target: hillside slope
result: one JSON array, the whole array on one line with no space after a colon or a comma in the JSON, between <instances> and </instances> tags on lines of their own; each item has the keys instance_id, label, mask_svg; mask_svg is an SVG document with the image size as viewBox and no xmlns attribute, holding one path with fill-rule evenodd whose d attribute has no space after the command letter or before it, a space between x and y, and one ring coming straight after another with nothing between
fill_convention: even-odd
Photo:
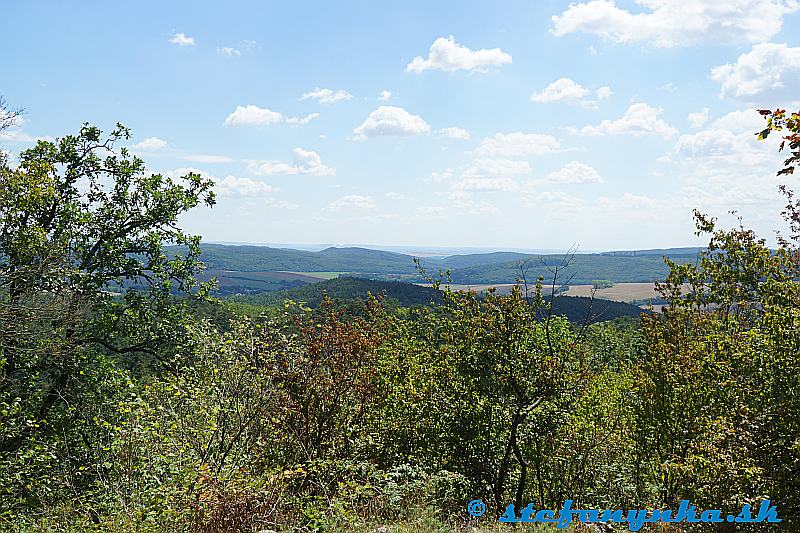
<instances>
[{"instance_id":1,"label":"hillside slope","mask_svg":"<svg viewBox=\"0 0 800 533\"><path fill-rule=\"evenodd\" d=\"M381 295L402 307L408 307L418 305L429 305L443 302L440 293L429 287L394 281L380 281L350 277L337 278L293 289L263 294L233 297L232 301L262 305L276 305L287 299L304 302L311 307L319 306L324 294L337 301L343 303L359 299L364 300L368 294ZM587 297L559 296L554 299L554 314L566 316L570 320L576 322L597 322L623 317L638 317L643 311L639 308L630 304L605 300L592 300Z\"/></svg>"}]
</instances>

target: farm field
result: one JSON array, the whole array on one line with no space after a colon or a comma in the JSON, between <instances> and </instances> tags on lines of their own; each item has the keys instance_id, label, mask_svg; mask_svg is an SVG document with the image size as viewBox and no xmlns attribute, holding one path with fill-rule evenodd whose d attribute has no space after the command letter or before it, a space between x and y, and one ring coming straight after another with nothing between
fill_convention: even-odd
<instances>
[{"instance_id":1,"label":"farm field","mask_svg":"<svg viewBox=\"0 0 800 533\"><path fill-rule=\"evenodd\" d=\"M600 288L595 291L595 298L618 301L629 302L635 300L639 300L660 297L655 290L655 284L650 282L645 283L615 283L612 287L606 288ZM586 284L584 285L571 285L564 294L571 296L592 296L593 285Z\"/></svg>"}]
</instances>

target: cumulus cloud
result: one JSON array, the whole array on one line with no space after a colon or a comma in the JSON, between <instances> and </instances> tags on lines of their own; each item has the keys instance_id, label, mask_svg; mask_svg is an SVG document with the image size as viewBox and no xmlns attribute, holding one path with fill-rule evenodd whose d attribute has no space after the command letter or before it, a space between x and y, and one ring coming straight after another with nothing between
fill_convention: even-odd
<instances>
[{"instance_id":1,"label":"cumulus cloud","mask_svg":"<svg viewBox=\"0 0 800 533\"><path fill-rule=\"evenodd\" d=\"M176 45L181 46L195 46L195 41L193 37L188 36L182 32L178 32L173 34L169 42Z\"/></svg>"},{"instance_id":2,"label":"cumulus cloud","mask_svg":"<svg viewBox=\"0 0 800 533\"><path fill-rule=\"evenodd\" d=\"M628 108L623 117L615 120L605 120L596 126L588 125L580 129L583 135L628 134L636 136L649 135L657 135L668 138L677 133L676 129L669 125L666 121L658 117L663 113L663 108L656 108L644 103L634 103Z\"/></svg>"},{"instance_id":3,"label":"cumulus cloud","mask_svg":"<svg viewBox=\"0 0 800 533\"><path fill-rule=\"evenodd\" d=\"M491 157L495 156L510 157L540 155L557 151L560 147L559 141L550 135L543 134L515 132L506 134L498 133L493 137L484 138L476 150L477 155Z\"/></svg>"},{"instance_id":4,"label":"cumulus cloud","mask_svg":"<svg viewBox=\"0 0 800 533\"><path fill-rule=\"evenodd\" d=\"M190 167L183 167L168 171L165 174L173 178L185 175L189 173L195 173L209 179L214 182L214 190L221 197L261 197L278 191L279 189L263 182L246 178L241 178L231 175L220 178L203 170Z\"/></svg>"},{"instance_id":5,"label":"cumulus cloud","mask_svg":"<svg viewBox=\"0 0 800 533\"><path fill-rule=\"evenodd\" d=\"M699 112L695 112L687 114L687 119L690 123L691 127L696 129L702 127L709 120L709 116L710 111L708 107L703 107Z\"/></svg>"},{"instance_id":6,"label":"cumulus cloud","mask_svg":"<svg viewBox=\"0 0 800 533\"><path fill-rule=\"evenodd\" d=\"M326 209L332 211L365 210L373 211L378 209L370 196L355 195L345 195L331 202Z\"/></svg>"},{"instance_id":7,"label":"cumulus cloud","mask_svg":"<svg viewBox=\"0 0 800 533\"><path fill-rule=\"evenodd\" d=\"M318 113L311 113L302 117L287 117L283 120L288 124L294 126L299 126L307 124L313 120L319 118L320 114Z\"/></svg>"},{"instance_id":8,"label":"cumulus cloud","mask_svg":"<svg viewBox=\"0 0 800 533\"><path fill-rule=\"evenodd\" d=\"M252 197L263 196L277 191L278 189L265 183L247 178L238 178L232 175L229 175L219 180L215 179L215 190L220 196L225 197L237 196L240 197Z\"/></svg>"},{"instance_id":9,"label":"cumulus cloud","mask_svg":"<svg viewBox=\"0 0 800 533\"><path fill-rule=\"evenodd\" d=\"M449 138L463 140L470 140L470 135L468 131L462 128L456 127L449 127L438 130L438 133L442 136Z\"/></svg>"},{"instance_id":10,"label":"cumulus cloud","mask_svg":"<svg viewBox=\"0 0 800 533\"><path fill-rule=\"evenodd\" d=\"M595 169L587 164L576 161L571 161L558 170L550 173L546 176L545 180L550 183L578 184L593 183L602 183L603 180Z\"/></svg>"},{"instance_id":11,"label":"cumulus cloud","mask_svg":"<svg viewBox=\"0 0 800 533\"><path fill-rule=\"evenodd\" d=\"M406 67L406 71L420 73L426 70L439 70L451 72L459 70L476 71L485 71L490 67L512 63L512 58L510 54L503 52L500 48L472 50L456 42L452 35L447 38L443 37L436 39L430 48L427 60L420 56L415 57Z\"/></svg>"},{"instance_id":12,"label":"cumulus cloud","mask_svg":"<svg viewBox=\"0 0 800 533\"><path fill-rule=\"evenodd\" d=\"M764 119L756 109L744 109L730 112L714 121L713 126L717 128L727 129L739 133L747 133L752 135L764 128L765 124Z\"/></svg>"},{"instance_id":13,"label":"cumulus cloud","mask_svg":"<svg viewBox=\"0 0 800 533\"><path fill-rule=\"evenodd\" d=\"M596 96L600 100L604 100L608 98L614 94L610 87L606 86L602 86L595 91Z\"/></svg>"},{"instance_id":14,"label":"cumulus cloud","mask_svg":"<svg viewBox=\"0 0 800 533\"><path fill-rule=\"evenodd\" d=\"M353 95L344 90L339 90L335 91L331 89L318 87L313 90L305 93L301 96L300 100L305 100L312 99L322 104L332 104L352 99Z\"/></svg>"},{"instance_id":15,"label":"cumulus cloud","mask_svg":"<svg viewBox=\"0 0 800 533\"><path fill-rule=\"evenodd\" d=\"M0 132L0 140L12 142L27 143L33 143L40 140L47 141L55 141L54 137L50 136L34 136L16 127L13 127Z\"/></svg>"},{"instance_id":16,"label":"cumulus cloud","mask_svg":"<svg viewBox=\"0 0 800 533\"><path fill-rule=\"evenodd\" d=\"M503 159L487 159L481 158L473 161L471 165L461 174L460 180L452 185L453 190L482 192L487 191L515 191L518 187L515 178L529 174L531 170L530 164L525 161L518 161Z\"/></svg>"},{"instance_id":17,"label":"cumulus cloud","mask_svg":"<svg viewBox=\"0 0 800 533\"><path fill-rule=\"evenodd\" d=\"M622 43L640 42L659 47L671 47L711 43L756 43L766 41L781 31L784 16L798 10L799 5L796 0L645 0L637 1L646 10L638 14L618 7L613 0L592 0L588 2L571 4L562 14L553 16L553 33L558 36L580 32L594 34L613 42Z\"/></svg>"},{"instance_id":18,"label":"cumulus cloud","mask_svg":"<svg viewBox=\"0 0 800 533\"><path fill-rule=\"evenodd\" d=\"M277 174L298 175L306 175L327 176L335 174L335 168L324 165L319 154L313 151L305 150L298 147L293 150L293 162L253 160L248 161L248 169L253 173L257 175L273 175Z\"/></svg>"},{"instance_id":19,"label":"cumulus cloud","mask_svg":"<svg viewBox=\"0 0 800 533\"><path fill-rule=\"evenodd\" d=\"M241 53L238 49L231 47L221 47L217 46L217 53L229 57L237 57L241 55Z\"/></svg>"},{"instance_id":20,"label":"cumulus cloud","mask_svg":"<svg viewBox=\"0 0 800 533\"><path fill-rule=\"evenodd\" d=\"M694 165L705 163L711 168L724 168L738 173L745 166L760 166L777 157L772 146L757 141L754 133L763 128L763 118L754 110L742 110L729 113L714 121L707 129L691 134L684 134L679 137L674 148L675 154L692 161Z\"/></svg>"},{"instance_id":21,"label":"cumulus cloud","mask_svg":"<svg viewBox=\"0 0 800 533\"><path fill-rule=\"evenodd\" d=\"M381 106L372 111L365 121L358 127L354 129L355 139L362 140L370 137L383 136L407 136L427 134L430 132L430 127L420 116L411 114L401 107L389 106Z\"/></svg>"},{"instance_id":22,"label":"cumulus cloud","mask_svg":"<svg viewBox=\"0 0 800 533\"><path fill-rule=\"evenodd\" d=\"M140 142L135 144L131 146L131 148L138 151L147 152L152 152L164 149L168 146L167 142L159 138L155 137L149 137Z\"/></svg>"},{"instance_id":23,"label":"cumulus cloud","mask_svg":"<svg viewBox=\"0 0 800 533\"><path fill-rule=\"evenodd\" d=\"M383 90L380 94L377 99L379 101L387 101L392 97L392 93L391 92L387 90Z\"/></svg>"},{"instance_id":24,"label":"cumulus cloud","mask_svg":"<svg viewBox=\"0 0 800 533\"><path fill-rule=\"evenodd\" d=\"M567 102L577 102L589 94L589 90L569 78L563 77L551 83L541 91L532 93L530 99L535 102L544 103L564 101Z\"/></svg>"},{"instance_id":25,"label":"cumulus cloud","mask_svg":"<svg viewBox=\"0 0 800 533\"><path fill-rule=\"evenodd\" d=\"M751 51L740 55L735 63L722 65L712 69L711 78L720 83L720 96L766 105L783 102L794 102L798 101L797 88L800 84L800 47L790 47L785 44L769 43L761 43L752 47Z\"/></svg>"},{"instance_id":26,"label":"cumulus cloud","mask_svg":"<svg viewBox=\"0 0 800 533\"><path fill-rule=\"evenodd\" d=\"M541 91L532 93L530 97L531 101L539 103L546 103L561 102L570 104L574 104L578 103L586 108L593 109L598 108L598 101L608 99L613 93L609 86L603 86L597 89L594 93L596 99L586 98L593 92L569 78L563 77L551 83Z\"/></svg>"},{"instance_id":27,"label":"cumulus cloud","mask_svg":"<svg viewBox=\"0 0 800 533\"><path fill-rule=\"evenodd\" d=\"M248 105L244 106L236 106L235 110L225 119L224 125L229 126L262 125L275 124L283 121L283 115L279 113L266 108L260 108L254 105Z\"/></svg>"},{"instance_id":28,"label":"cumulus cloud","mask_svg":"<svg viewBox=\"0 0 800 533\"><path fill-rule=\"evenodd\" d=\"M286 117L280 113L266 108L261 108L255 105L248 105L244 106L237 106L231 114L227 116L223 124L225 126L261 126L282 123L286 123L292 125L304 125L318 117L319 113L314 113L301 117Z\"/></svg>"}]
</instances>

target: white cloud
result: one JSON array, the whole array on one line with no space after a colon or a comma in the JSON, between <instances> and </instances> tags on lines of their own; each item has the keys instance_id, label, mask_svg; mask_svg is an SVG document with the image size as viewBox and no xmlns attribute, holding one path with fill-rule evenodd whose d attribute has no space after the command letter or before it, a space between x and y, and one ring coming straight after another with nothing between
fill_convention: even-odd
<instances>
[{"instance_id":1,"label":"white cloud","mask_svg":"<svg viewBox=\"0 0 800 533\"><path fill-rule=\"evenodd\" d=\"M169 42L176 45L181 46L195 46L195 41L193 37L190 37L185 34L181 32L176 32L178 33L173 34Z\"/></svg>"},{"instance_id":2,"label":"white cloud","mask_svg":"<svg viewBox=\"0 0 800 533\"><path fill-rule=\"evenodd\" d=\"M554 183L576 184L593 183L602 183L603 180L594 168L587 164L576 161L571 161L558 170L550 173L545 178L547 182Z\"/></svg>"},{"instance_id":3,"label":"white cloud","mask_svg":"<svg viewBox=\"0 0 800 533\"><path fill-rule=\"evenodd\" d=\"M431 128L420 116L411 114L401 107L387 106L381 106L372 111L366 120L358 127L354 129L355 139L362 140L369 137L384 136L404 136L428 134Z\"/></svg>"},{"instance_id":4,"label":"white cloud","mask_svg":"<svg viewBox=\"0 0 800 533\"><path fill-rule=\"evenodd\" d=\"M217 52L218 54L230 57L237 57L241 55L241 53L238 49L231 47L221 47L217 46Z\"/></svg>"},{"instance_id":5,"label":"white cloud","mask_svg":"<svg viewBox=\"0 0 800 533\"><path fill-rule=\"evenodd\" d=\"M454 171L450 168L440 172L436 171L432 172L429 178L432 181L437 182L441 182L446 181L450 179L454 176Z\"/></svg>"},{"instance_id":6,"label":"white cloud","mask_svg":"<svg viewBox=\"0 0 800 533\"><path fill-rule=\"evenodd\" d=\"M248 161L248 169L253 173L257 175L273 175L277 174L329 176L335 174L335 168L324 165L318 153L300 148L293 149L294 158L292 164L280 161L262 161L254 160Z\"/></svg>"},{"instance_id":7,"label":"white cloud","mask_svg":"<svg viewBox=\"0 0 800 533\"><path fill-rule=\"evenodd\" d=\"M530 164L525 161L518 161L503 159L477 159L460 175L460 180L452 185L452 190L469 191L515 191L518 187L515 178L529 174L531 170Z\"/></svg>"},{"instance_id":8,"label":"white cloud","mask_svg":"<svg viewBox=\"0 0 800 533\"><path fill-rule=\"evenodd\" d=\"M512 63L512 58L510 54L503 52L500 48L472 50L456 42L452 35L448 38L441 37L435 40L430 49L427 60L420 56L415 57L406 67L406 71L419 73L428 70L440 70L450 72L460 70L486 71L489 67Z\"/></svg>"},{"instance_id":9,"label":"white cloud","mask_svg":"<svg viewBox=\"0 0 800 533\"><path fill-rule=\"evenodd\" d=\"M283 115L279 113L266 108L260 108L254 105L247 105L245 106L236 106L235 110L225 119L224 125L229 126L258 125L266 125L279 123L283 121Z\"/></svg>"},{"instance_id":10,"label":"white cloud","mask_svg":"<svg viewBox=\"0 0 800 533\"><path fill-rule=\"evenodd\" d=\"M160 150L165 148L169 145L167 142L159 138L155 137L149 137L140 142L135 144L131 146L132 149L140 151L148 152L152 152Z\"/></svg>"},{"instance_id":11,"label":"white cloud","mask_svg":"<svg viewBox=\"0 0 800 533\"><path fill-rule=\"evenodd\" d=\"M389 191L384 195L388 198L394 200L404 200L405 198L406 197L402 194L394 191Z\"/></svg>"},{"instance_id":12,"label":"white cloud","mask_svg":"<svg viewBox=\"0 0 800 533\"><path fill-rule=\"evenodd\" d=\"M438 130L439 134L445 137L462 140L470 140L470 135L468 131L462 128L456 127L449 127Z\"/></svg>"},{"instance_id":13,"label":"white cloud","mask_svg":"<svg viewBox=\"0 0 800 533\"><path fill-rule=\"evenodd\" d=\"M701 127L709 120L709 116L710 111L708 107L703 107L699 112L695 112L687 114L687 119L690 123L692 128L696 129Z\"/></svg>"},{"instance_id":14,"label":"white cloud","mask_svg":"<svg viewBox=\"0 0 800 533\"><path fill-rule=\"evenodd\" d=\"M617 43L641 42L658 47L669 47L693 45L704 43L754 43L766 41L781 31L784 16L797 10L799 6L797 0L640 0L636 2L646 10L637 14L618 7L613 0L593 0L583 3L573 3L560 15L552 17L554 25L552 32L558 36L579 32L591 33Z\"/></svg>"},{"instance_id":15,"label":"white cloud","mask_svg":"<svg viewBox=\"0 0 800 533\"><path fill-rule=\"evenodd\" d=\"M214 182L214 189L217 194L222 197L261 197L278 191L279 189L263 182L246 178L241 178L231 175L219 178L203 170L190 167L183 167L168 171L164 174L173 178L185 175L189 173L195 173L209 179Z\"/></svg>"},{"instance_id":16,"label":"white cloud","mask_svg":"<svg viewBox=\"0 0 800 533\"><path fill-rule=\"evenodd\" d=\"M231 114L227 116L223 124L225 126L261 126L282 123L286 123L292 125L304 125L320 116L317 112L301 117L284 117L281 113L253 105L247 105L245 106L237 106Z\"/></svg>"},{"instance_id":17,"label":"white cloud","mask_svg":"<svg viewBox=\"0 0 800 533\"><path fill-rule=\"evenodd\" d=\"M215 183L215 190L221 197L253 197L264 196L270 193L277 192L278 189L265 183L247 178L238 178L232 175L229 175L221 179L214 179Z\"/></svg>"},{"instance_id":18,"label":"white cloud","mask_svg":"<svg viewBox=\"0 0 800 533\"><path fill-rule=\"evenodd\" d=\"M628 134L636 136L647 135L659 135L668 139L678 131L658 116L662 115L663 109L653 107L645 103L635 103L628 108L623 117L615 120L604 120L598 126L586 125L580 132L585 135Z\"/></svg>"},{"instance_id":19,"label":"white cloud","mask_svg":"<svg viewBox=\"0 0 800 533\"><path fill-rule=\"evenodd\" d=\"M599 100L603 100L607 99L614 94L610 87L606 86L602 86L595 91L596 96Z\"/></svg>"},{"instance_id":20,"label":"white cloud","mask_svg":"<svg viewBox=\"0 0 800 533\"><path fill-rule=\"evenodd\" d=\"M359 210L376 210L377 208L373 200L370 196L354 195L345 195L331 202L326 209L332 211Z\"/></svg>"},{"instance_id":21,"label":"white cloud","mask_svg":"<svg viewBox=\"0 0 800 533\"><path fill-rule=\"evenodd\" d=\"M305 125L315 119L319 118L320 114L318 113L311 113L302 117L286 117L285 122L293 126L298 126Z\"/></svg>"},{"instance_id":22,"label":"white cloud","mask_svg":"<svg viewBox=\"0 0 800 533\"><path fill-rule=\"evenodd\" d=\"M506 134L501 133L497 133L494 137L484 138L476 150L477 155L482 156L497 156L510 157L540 155L557 151L560 147L559 141L550 135L530 133L515 132Z\"/></svg>"},{"instance_id":23,"label":"white cloud","mask_svg":"<svg viewBox=\"0 0 800 533\"><path fill-rule=\"evenodd\" d=\"M530 97L531 101L542 103L562 102L570 104L574 104L578 103L583 107L589 109L598 109L598 100L603 100L609 98L613 93L609 86L602 86L595 91L596 100L591 99L586 97L591 94L591 91L569 78L563 77L551 83L541 91L532 93Z\"/></svg>"},{"instance_id":24,"label":"white cloud","mask_svg":"<svg viewBox=\"0 0 800 533\"><path fill-rule=\"evenodd\" d=\"M379 101L387 101L392 98L392 94L391 92L387 90L383 90L380 94L377 99Z\"/></svg>"},{"instance_id":25,"label":"white cloud","mask_svg":"<svg viewBox=\"0 0 800 533\"><path fill-rule=\"evenodd\" d=\"M714 127L723 129L727 129L737 133L745 133L752 135L761 130L765 127L765 119L754 109L748 109L730 112L714 121Z\"/></svg>"},{"instance_id":26,"label":"white cloud","mask_svg":"<svg viewBox=\"0 0 800 533\"><path fill-rule=\"evenodd\" d=\"M42 140L51 142L55 140L52 136L33 136L15 127L13 127L4 131L0 132L0 140L23 143L33 143Z\"/></svg>"},{"instance_id":27,"label":"white cloud","mask_svg":"<svg viewBox=\"0 0 800 533\"><path fill-rule=\"evenodd\" d=\"M693 134L681 135L675 145L675 153L691 161L695 164L705 162L709 168L719 169L725 167L728 172L740 172L744 166L762 166L777 157L771 144L758 142L754 133L763 128L763 119L756 111L734 111L714 121L710 128Z\"/></svg>"},{"instance_id":28,"label":"white cloud","mask_svg":"<svg viewBox=\"0 0 800 533\"><path fill-rule=\"evenodd\" d=\"M202 163L225 163L233 161L230 157L221 155L207 154L190 154L182 156L182 159L193 162Z\"/></svg>"},{"instance_id":29,"label":"white cloud","mask_svg":"<svg viewBox=\"0 0 800 533\"><path fill-rule=\"evenodd\" d=\"M318 87L313 90L305 93L301 96L300 100L305 100L312 99L317 101L322 104L332 104L352 99L353 95L344 90L339 90L335 91L331 89Z\"/></svg>"},{"instance_id":30,"label":"white cloud","mask_svg":"<svg viewBox=\"0 0 800 533\"><path fill-rule=\"evenodd\" d=\"M800 47L789 47L785 44L769 43L761 43L752 47L751 51L740 55L735 64L725 64L712 69L711 78L720 83L720 96L774 106L798 101L797 87L800 83Z\"/></svg>"},{"instance_id":31,"label":"white cloud","mask_svg":"<svg viewBox=\"0 0 800 533\"><path fill-rule=\"evenodd\" d=\"M673 151L675 163L685 165L692 176L699 176L703 186L723 175L725 182L729 182L733 176L747 184L749 179L769 168L777 168L781 157L772 143L758 142L754 133L763 128L763 118L754 110L741 110L729 113L713 121L707 129L691 134L684 134L679 137Z\"/></svg>"},{"instance_id":32,"label":"white cloud","mask_svg":"<svg viewBox=\"0 0 800 533\"><path fill-rule=\"evenodd\" d=\"M563 77L551 83L541 91L532 93L530 99L535 102L544 103L564 101L567 102L577 102L589 94L589 90L569 78Z\"/></svg>"}]
</instances>

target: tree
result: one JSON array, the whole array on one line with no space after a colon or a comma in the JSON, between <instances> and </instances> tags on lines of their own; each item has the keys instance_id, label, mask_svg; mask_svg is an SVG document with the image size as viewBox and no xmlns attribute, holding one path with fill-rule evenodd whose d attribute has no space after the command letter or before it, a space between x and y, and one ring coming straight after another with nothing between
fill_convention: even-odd
<instances>
[{"instance_id":1,"label":"tree","mask_svg":"<svg viewBox=\"0 0 800 533\"><path fill-rule=\"evenodd\" d=\"M188 235L178 225L178 216L200 204L214 205L212 182L192 172L178 180L146 172L143 161L115 145L129 139L129 131L119 124L107 138L95 127L84 125L77 135L69 135L53 142L42 141L20 154L17 169L2 161L0 165L0 461L11 464L34 446L56 447L73 438L76 448L92 449L95 445L89 427L101 425L102 416L90 419L83 431L69 430L77 417L113 406L114 399L93 395L93 382L110 372L135 365L138 358L170 364L170 360L187 341L186 312L173 293L191 291L202 297L209 287L198 284L192 276L201 268L198 236ZM178 244L183 252L167 256L164 244ZM77 460L65 453L66 463ZM101 405L84 405L87 400Z\"/></svg>"}]
</instances>

